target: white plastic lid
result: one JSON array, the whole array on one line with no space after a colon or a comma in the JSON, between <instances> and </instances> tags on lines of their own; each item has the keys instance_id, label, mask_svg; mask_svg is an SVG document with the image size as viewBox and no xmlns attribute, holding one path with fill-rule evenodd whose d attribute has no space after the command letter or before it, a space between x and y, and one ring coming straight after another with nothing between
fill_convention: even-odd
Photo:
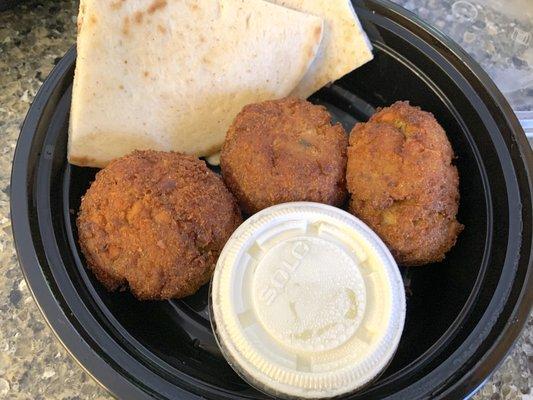
<instances>
[{"instance_id":1,"label":"white plastic lid","mask_svg":"<svg viewBox=\"0 0 533 400\"><path fill-rule=\"evenodd\" d=\"M371 229L352 215L337 208L317 203L299 202L281 204L265 209L249 218L234 232L221 253L213 277L211 289L211 317L218 342L230 365L253 386L276 397L325 398L352 392L372 380L387 366L397 347L403 328L405 316L405 298L402 279L395 262L385 245Z\"/></svg>"}]
</instances>

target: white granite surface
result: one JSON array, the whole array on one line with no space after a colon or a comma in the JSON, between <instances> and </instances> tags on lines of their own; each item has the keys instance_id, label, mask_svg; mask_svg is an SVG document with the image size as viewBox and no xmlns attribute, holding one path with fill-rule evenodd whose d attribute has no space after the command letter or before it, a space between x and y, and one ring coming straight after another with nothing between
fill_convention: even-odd
<instances>
[{"instance_id":1,"label":"white granite surface","mask_svg":"<svg viewBox=\"0 0 533 400\"><path fill-rule=\"evenodd\" d=\"M11 162L20 127L29 106L39 87L55 63L75 41L75 16L77 12L77 2L64 0L43 2L31 0L12 10L0 12L0 328L0 399L59 400L111 399L110 395L86 374L61 346L45 323L34 302L24 281L16 259L9 216L9 185ZM533 363L533 320L531 317L528 326L512 352L492 378L476 395L475 399L488 399L533 400L531 368Z\"/></svg>"}]
</instances>

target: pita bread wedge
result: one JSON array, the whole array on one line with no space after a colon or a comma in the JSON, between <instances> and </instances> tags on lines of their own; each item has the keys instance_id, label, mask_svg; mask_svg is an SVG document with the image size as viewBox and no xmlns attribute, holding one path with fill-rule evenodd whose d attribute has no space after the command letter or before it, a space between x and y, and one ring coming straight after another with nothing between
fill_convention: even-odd
<instances>
[{"instance_id":1,"label":"pita bread wedge","mask_svg":"<svg viewBox=\"0 0 533 400\"><path fill-rule=\"evenodd\" d=\"M73 87L69 134L68 158L71 163L84 166L104 167L109 161L138 149L172 150L205 157L216 152L222 145L227 128L235 116L245 104L287 96L301 80L315 56L322 36L322 18L300 12L260 0L81 0L78 22L77 61Z\"/></svg>"},{"instance_id":2,"label":"pita bread wedge","mask_svg":"<svg viewBox=\"0 0 533 400\"><path fill-rule=\"evenodd\" d=\"M350 0L267 0L280 5L319 16L324 17L324 29L323 38L319 50L315 59L303 79L291 94L304 99L325 85L340 78L373 58L371 45L356 15Z\"/></svg>"}]
</instances>

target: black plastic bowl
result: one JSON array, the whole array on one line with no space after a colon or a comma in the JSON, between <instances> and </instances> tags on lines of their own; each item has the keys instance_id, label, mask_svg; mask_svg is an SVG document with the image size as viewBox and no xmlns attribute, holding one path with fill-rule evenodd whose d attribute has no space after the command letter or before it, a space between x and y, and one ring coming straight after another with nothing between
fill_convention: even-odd
<instances>
[{"instance_id":1,"label":"black plastic bowl","mask_svg":"<svg viewBox=\"0 0 533 400\"><path fill-rule=\"evenodd\" d=\"M387 2L376 0L358 4L357 11L374 45L376 59L315 95L312 100L327 105L331 112L349 128L357 120L366 120L376 107L405 99L432 112L445 129L457 156L456 163L459 170L461 199L459 218L466 228L443 263L402 271L410 283L405 330L395 358L383 375L369 387L351 397L355 399L411 399L440 397L449 399L467 397L474 392L504 357L523 326L532 304L531 278L532 240L532 154L524 134L510 107L484 72L456 45L402 9ZM61 341L87 371L118 397L130 400L151 398L166 399L239 399L266 398L241 380L221 357L211 331L207 313L207 288L182 301L138 302L128 293L107 293L86 269L78 248L75 218L81 197L93 178L96 170L71 166L66 161L67 128L76 50L71 49L53 71L38 94L23 125L14 160L11 203L14 234L19 258L30 288L45 317Z\"/></svg>"}]
</instances>

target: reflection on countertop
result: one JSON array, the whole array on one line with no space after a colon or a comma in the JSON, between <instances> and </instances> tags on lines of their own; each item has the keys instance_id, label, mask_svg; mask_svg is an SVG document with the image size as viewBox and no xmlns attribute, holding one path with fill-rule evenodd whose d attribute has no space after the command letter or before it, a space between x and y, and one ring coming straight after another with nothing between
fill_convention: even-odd
<instances>
[{"instance_id":1,"label":"reflection on countertop","mask_svg":"<svg viewBox=\"0 0 533 400\"><path fill-rule=\"evenodd\" d=\"M9 216L9 185L11 162L21 124L32 100L41 84L62 55L75 41L75 24L77 9L77 1L39 1L31 0L13 9L0 14L0 298L0 311L2 327L0 331L0 399L104 400L112 398L76 364L56 339L46 324L31 296L16 259ZM530 371L533 357L533 322L531 318L527 327L512 353L474 398L479 399L530 399L533 382ZM455 24L449 18L451 7L458 2L429 0L397 0L443 30ZM529 48L511 63L529 69L522 79L526 79L526 101L518 89L516 106L531 104L531 69L531 40L518 30L515 36L522 41L529 40ZM490 41L489 37L482 40L474 38L469 48L485 67L483 57L499 51L500 42ZM510 66L509 60L493 63L503 70ZM466 29L462 34L466 41L470 40ZM524 59L522 54L526 54L527 66L521 64ZM463 28L456 26L452 32L460 32ZM487 7L479 8L478 12L486 13ZM509 88L513 89L514 82L508 82ZM501 33L506 37L513 34ZM518 23L517 28L524 30ZM530 0L513 0L525 2ZM467 9L460 12L468 13Z\"/></svg>"}]
</instances>

